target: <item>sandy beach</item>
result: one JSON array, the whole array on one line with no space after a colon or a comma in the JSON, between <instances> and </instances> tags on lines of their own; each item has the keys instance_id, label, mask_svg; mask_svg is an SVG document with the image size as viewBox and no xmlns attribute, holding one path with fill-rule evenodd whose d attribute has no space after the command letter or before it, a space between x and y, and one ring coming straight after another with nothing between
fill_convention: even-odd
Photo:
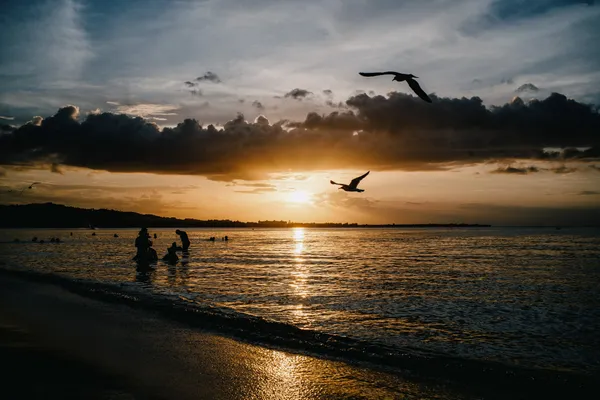
<instances>
[{"instance_id":1,"label":"sandy beach","mask_svg":"<svg viewBox=\"0 0 600 400\"><path fill-rule=\"evenodd\" d=\"M386 399L419 398L460 399L474 397L456 392L444 386L408 380L394 374L351 365L342 362L295 354L240 342L159 319L150 313L125 306L105 303L71 293L54 285L29 282L0 274L0 331L2 358L12 366L7 377L9 398L30 399L56 398L147 399Z\"/></svg>"}]
</instances>

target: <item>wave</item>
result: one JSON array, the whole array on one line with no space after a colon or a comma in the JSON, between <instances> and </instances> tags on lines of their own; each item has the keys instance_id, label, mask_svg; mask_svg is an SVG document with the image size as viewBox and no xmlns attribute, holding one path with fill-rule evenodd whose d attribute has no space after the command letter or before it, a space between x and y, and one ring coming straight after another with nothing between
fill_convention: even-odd
<instances>
[{"instance_id":1,"label":"wave","mask_svg":"<svg viewBox=\"0 0 600 400\"><path fill-rule=\"evenodd\" d=\"M540 369L523 368L498 362L467 359L429 352L413 348L397 348L346 337L309 330L224 308L195 302L180 296L159 295L146 292L133 285L125 285L70 278L52 273L42 273L26 270L0 268L0 273L35 282L54 284L74 293L103 301L124 305L157 313L167 319L183 323L191 327L214 332L246 342L315 356L342 360L352 363L367 363L373 367L382 367L388 370L393 369L408 375L426 379L430 378L474 386L503 389L506 385L517 386L521 391L534 393L538 396L542 390L555 395L559 392L568 393L570 397L575 392L592 387L600 388L598 373L588 374Z\"/></svg>"}]
</instances>

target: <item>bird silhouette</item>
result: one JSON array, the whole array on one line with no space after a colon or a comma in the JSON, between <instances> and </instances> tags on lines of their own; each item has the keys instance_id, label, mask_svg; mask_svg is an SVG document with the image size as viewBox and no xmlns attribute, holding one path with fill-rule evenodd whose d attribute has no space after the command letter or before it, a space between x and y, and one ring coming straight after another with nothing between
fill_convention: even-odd
<instances>
[{"instance_id":1,"label":"bird silhouette","mask_svg":"<svg viewBox=\"0 0 600 400\"><path fill-rule=\"evenodd\" d=\"M22 195L23 191L26 189L31 189L37 184L41 184L41 182L34 182L29 186L24 188L20 191L20 195Z\"/></svg>"},{"instance_id":2,"label":"bird silhouette","mask_svg":"<svg viewBox=\"0 0 600 400\"><path fill-rule=\"evenodd\" d=\"M345 184L337 183L330 179L330 183L334 185L338 185L341 187L337 189L341 189L345 191L356 192L364 192L364 190L362 189L358 189L357 187L361 180L367 176L370 172L369 170L368 172L360 176L353 179L352 180L349 184Z\"/></svg>"},{"instance_id":3,"label":"bird silhouette","mask_svg":"<svg viewBox=\"0 0 600 400\"><path fill-rule=\"evenodd\" d=\"M432 103L432 101L429 97L423 90L414 78L419 78L411 74L407 74L390 71L385 72L359 72L360 76L370 77L384 75L394 75L393 81L397 81L399 82L406 81L410 87L420 98L429 103Z\"/></svg>"}]
</instances>

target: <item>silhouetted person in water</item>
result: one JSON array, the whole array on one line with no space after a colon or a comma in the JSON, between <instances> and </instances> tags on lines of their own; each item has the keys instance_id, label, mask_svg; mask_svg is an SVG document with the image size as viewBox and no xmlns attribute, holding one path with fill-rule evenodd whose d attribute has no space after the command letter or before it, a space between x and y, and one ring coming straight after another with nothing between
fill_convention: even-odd
<instances>
[{"instance_id":1,"label":"silhouetted person in water","mask_svg":"<svg viewBox=\"0 0 600 400\"><path fill-rule=\"evenodd\" d=\"M178 229L174 232L178 235L179 235L182 242L182 249L183 251L187 251L190 245L190 241L186 232Z\"/></svg>"},{"instance_id":2,"label":"silhouetted person in water","mask_svg":"<svg viewBox=\"0 0 600 400\"><path fill-rule=\"evenodd\" d=\"M147 249L147 257L149 262L155 262L158 260L158 256L156 251L151 247Z\"/></svg>"},{"instance_id":3,"label":"silhouetted person in water","mask_svg":"<svg viewBox=\"0 0 600 400\"><path fill-rule=\"evenodd\" d=\"M118 238L119 237L118 234L115 233L113 236L114 238Z\"/></svg>"},{"instance_id":4,"label":"silhouetted person in water","mask_svg":"<svg viewBox=\"0 0 600 400\"><path fill-rule=\"evenodd\" d=\"M157 239L157 234L156 233L153 235L154 239Z\"/></svg>"},{"instance_id":5,"label":"silhouetted person in water","mask_svg":"<svg viewBox=\"0 0 600 400\"><path fill-rule=\"evenodd\" d=\"M151 248L152 244L150 239L150 235L148 233L147 228L142 228L139 232L137 237L135 241L135 246L137 249L137 253L133 260L140 262L150 262L157 261L158 257L155 250Z\"/></svg>"},{"instance_id":6,"label":"silhouetted person in water","mask_svg":"<svg viewBox=\"0 0 600 400\"><path fill-rule=\"evenodd\" d=\"M176 251L181 250L181 247L178 247L176 242L173 242L171 247L167 248L167 254L163 257L163 261L165 261L169 263L176 263L179 259L176 253Z\"/></svg>"}]
</instances>

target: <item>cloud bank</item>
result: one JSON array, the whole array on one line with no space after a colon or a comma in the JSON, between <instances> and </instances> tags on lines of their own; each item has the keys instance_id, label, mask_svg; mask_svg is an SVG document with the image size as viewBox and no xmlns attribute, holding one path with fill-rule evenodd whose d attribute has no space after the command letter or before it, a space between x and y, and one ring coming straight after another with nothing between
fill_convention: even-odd
<instances>
[{"instance_id":1,"label":"cloud bank","mask_svg":"<svg viewBox=\"0 0 600 400\"><path fill-rule=\"evenodd\" d=\"M526 103L518 98L500 107L485 107L480 98L442 98L432 95L433 104L426 104L415 96L394 92L385 97L359 94L346 99L347 111L320 115L311 111L302 122L282 121L271 123L264 115L249 123L241 114L218 129L211 125L203 126L195 119L186 119L175 127L162 129L145 119L125 114L91 113L81 120L76 106L64 106L54 115L45 119L38 118L16 129L5 131L0 137L0 165L28 167L53 164L56 171L63 165L118 172L141 172L203 175L215 180L259 179L270 173L293 170L341 169L402 170L436 170L491 161L527 160L592 162L600 160L600 116L596 107L571 100L556 92L544 100L534 100ZM505 170L498 172L512 173L535 172Z\"/></svg>"}]
</instances>

